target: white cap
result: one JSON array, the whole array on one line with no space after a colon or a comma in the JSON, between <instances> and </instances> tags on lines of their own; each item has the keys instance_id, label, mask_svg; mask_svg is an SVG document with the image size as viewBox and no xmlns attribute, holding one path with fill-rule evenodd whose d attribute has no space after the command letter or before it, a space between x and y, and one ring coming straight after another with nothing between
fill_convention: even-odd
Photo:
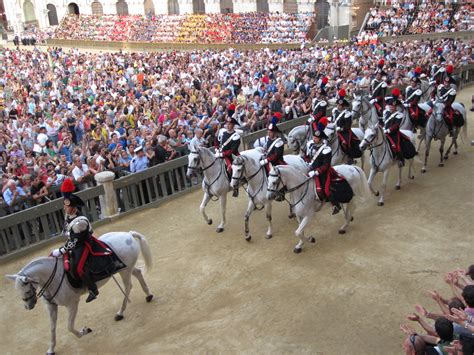
<instances>
[{"instance_id":1,"label":"white cap","mask_svg":"<svg viewBox=\"0 0 474 355\"><path fill-rule=\"evenodd\" d=\"M133 152L137 153L143 150L143 148L141 145L139 146L133 150L135 151Z\"/></svg>"}]
</instances>

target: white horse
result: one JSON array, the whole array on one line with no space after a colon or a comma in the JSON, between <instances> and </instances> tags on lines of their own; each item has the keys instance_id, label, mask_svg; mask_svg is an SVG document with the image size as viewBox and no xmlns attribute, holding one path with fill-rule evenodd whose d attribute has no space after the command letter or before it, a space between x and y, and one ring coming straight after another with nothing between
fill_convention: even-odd
<instances>
[{"instance_id":1,"label":"white horse","mask_svg":"<svg viewBox=\"0 0 474 355\"><path fill-rule=\"evenodd\" d=\"M352 101L352 111L354 119L359 119L359 127L364 133L369 124L376 124L378 120L378 116L377 111L374 105L370 103L369 99L365 96L359 95L354 95L354 99Z\"/></svg>"},{"instance_id":2,"label":"white horse","mask_svg":"<svg viewBox=\"0 0 474 355\"><path fill-rule=\"evenodd\" d=\"M375 196L380 196L378 203L379 207L384 205L384 195L389 173L391 167L399 162L393 155L391 150L390 143L381 126L377 124L374 125L370 125L365 132L365 135L360 145L360 149L364 150L369 147L371 158L371 168L368 181L370 189ZM373 181L377 172L383 172L383 181L381 186L380 193L373 188ZM414 179L413 168L413 159L409 159L408 179ZM400 190L401 184L402 171L403 167L399 166L399 174L395 189ZM402 133L408 137L413 144L415 144L415 137L412 131L402 131Z\"/></svg>"},{"instance_id":3,"label":"white horse","mask_svg":"<svg viewBox=\"0 0 474 355\"><path fill-rule=\"evenodd\" d=\"M287 139L289 148L294 151L295 155L298 151L301 157L305 156L306 152L306 145L309 140L312 139L309 127L308 125L301 125L292 129L288 135ZM331 165L333 166L347 163L349 157L342 149L337 134L335 134L335 123L328 123L326 130L328 132L332 131L334 133L328 136L328 145L331 147L332 151ZM362 129L358 128L352 128L353 134L360 140L362 140L364 136ZM362 155L361 160L361 166L364 167L364 158Z\"/></svg>"},{"instance_id":4,"label":"white horse","mask_svg":"<svg viewBox=\"0 0 474 355\"><path fill-rule=\"evenodd\" d=\"M227 175L225 160L220 158L219 159L215 158L214 154L210 149L203 147L196 147L188 156L188 162L187 177L190 178L198 169L202 170L204 177L202 184L202 188L204 192L204 196L200 206L200 210L203 217L207 224L210 225L214 222L207 215L205 209L208 203L214 195L216 197L220 200L221 210L221 222L215 231L219 233L223 232L226 221L225 217L226 211L227 195L230 189L229 181Z\"/></svg>"},{"instance_id":5,"label":"white horse","mask_svg":"<svg viewBox=\"0 0 474 355\"><path fill-rule=\"evenodd\" d=\"M421 80L420 88L422 92L421 99L421 101L427 102L432 100L432 96L434 89L435 91L436 84L434 83L430 83L429 81L425 80Z\"/></svg>"},{"instance_id":6,"label":"white horse","mask_svg":"<svg viewBox=\"0 0 474 355\"><path fill-rule=\"evenodd\" d=\"M245 179L247 183L246 191L248 198L248 206L244 217L245 225L245 239L250 242L251 236L249 226L249 222L252 212L260 206L265 207L268 226L266 237L269 240L272 236L272 218L271 214L272 208L271 201L267 199L267 178L265 168L259 164L265 151L261 148L257 148L241 152L239 157L234 158L232 169L232 174L231 187L234 189L238 188L240 182ZM300 157L295 155L285 155L284 159L286 163L305 173L308 171L308 166L304 160ZM293 213L290 209L290 215Z\"/></svg>"},{"instance_id":7,"label":"white horse","mask_svg":"<svg viewBox=\"0 0 474 355\"><path fill-rule=\"evenodd\" d=\"M440 102L435 102L432 113L429 118L426 127L426 135L425 137L426 147L424 164L421 171L426 172L427 163L432 139L440 140L440 146L439 150L440 154L440 161L438 165L440 167L444 166L444 160L448 159L451 148L454 146L454 155L458 154L457 148L458 150L457 138L459 134L460 128L455 126L453 134L452 141L445 154L443 156L445 142L446 138L449 133L449 129L444 119L445 104ZM467 128L466 111L463 104L456 102L452 104L453 109L459 111L462 115L464 120L464 124L462 128L462 134L464 138L467 136Z\"/></svg>"},{"instance_id":8,"label":"white horse","mask_svg":"<svg viewBox=\"0 0 474 355\"><path fill-rule=\"evenodd\" d=\"M21 269L18 273L6 276L15 281L16 288L20 291L25 308L29 310L33 309L37 302L38 298L42 296L47 306L50 320L51 332L50 344L47 355L55 354L56 338L56 327L58 311L58 306L63 306L67 308L69 314L68 323L68 330L79 338L91 332L91 328L85 327L79 331L75 329L75 320L81 296L87 292L86 288L78 289L71 287L65 273L62 257L42 257L31 262ZM129 301L129 297L132 286L131 279L132 275L138 279L142 288L146 295L146 301L150 302L153 297L143 277L141 270L135 266L141 250L145 263L146 270L151 270L152 264L151 250L144 236L139 233L131 231L132 232L114 232L105 234L99 239L107 244L126 266L118 272L124 283L124 298L122 305L114 319L118 321L123 319L123 314ZM110 278L98 282L98 288L106 283Z\"/></svg>"},{"instance_id":9,"label":"white horse","mask_svg":"<svg viewBox=\"0 0 474 355\"><path fill-rule=\"evenodd\" d=\"M409 115L409 110L408 108L404 108L403 112L404 116L400 125L400 130L409 131L416 133L416 130L414 125ZM421 127L419 128L420 132L418 135L419 140L418 145L416 151L418 155L418 153L422 143L425 139L426 133L426 127ZM418 107L424 111L424 112L428 112L431 108L428 103L429 102L425 102L423 103L418 103Z\"/></svg>"},{"instance_id":10,"label":"white horse","mask_svg":"<svg viewBox=\"0 0 474 355\"><path fill-rule=\"evenodd\" d=\"M315 243L315 238L311 236L305 238L304 231L305 228L312 219L317 211L321 209L324 204L319 198L316 192L316 188L314 178L310 178L306 175L293 167L281 165L271 169L268 182L267 199L272 200L277 196L281 188L285 188L290 195L288 201L296 215L299 225L294 234L300 239L294 250L295 253L301 253L305 239L312 243ZM364 172L360 167L348 165L340 165L333 168L345 178L353 190L354 196L352 200L347 204L343 204L345 219L345 223L339 230L339 234L344 234L348 225L353 219L352 215L355 209L355 205L354 198L366 199L370 197L370 192L366 176Z\"/></svg>"}]
</instances>

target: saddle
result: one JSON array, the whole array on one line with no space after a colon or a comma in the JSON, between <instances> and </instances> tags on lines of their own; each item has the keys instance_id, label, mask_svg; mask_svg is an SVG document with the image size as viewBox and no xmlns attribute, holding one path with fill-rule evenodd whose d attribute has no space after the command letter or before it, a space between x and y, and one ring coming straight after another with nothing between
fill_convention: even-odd
<instances>
[{"instance_id":1,"label":"saddle","mask_svg":"<svg viewBox=\"0 0 474 355\"><path fill-rule=\"evenodd\" d=\"M360 141L354 134L351 128L350 130L346 130L338 132L338 138L341 149L352 158L359 158L362 156L362 152L359 147Z\"/></svg>"},{"instance_id":2,"label":"saddle","mask_svg":"<svg viewBox=\"0 0 474 355\"><path fill-rule=\"evenodd\" d=\"M461 112L451 107L445 109L443 117L446 123L449 127L455 126L457 127L461 127L463 126L465 122Z\"/></svg>"},{"instance_id":3,"label":"saddle","mask_svg":"<svg viewBox=\"0 0 474 355\"><path fill-rule=\"evenodd\" d=\"M410 140L406 135L399 131L396 132L397 137L392 136L393 133L386 134L387 138L389 141L390 149L393 156L397 156L401 153L404 159L412 159L416 154L416 149Z\"/></svg>"},{"instance_id":4,"label":"saddle","mask_svg":"<svg viewBox=\"0 0 474 355\"><path fill-rule=\"evenodd\" d=\"M92 282L97 282L109 277L126 267L126 266L116 254L111 250L107 244L93 237L85 242L85 247L79 260L75 261L75 267L71 267L71 261L70 254L65 254L63 261L67 277L71 285L75 288L83 288L84 286L82 279L85 271L87 271Z\"/></svg>"}]
</instances>

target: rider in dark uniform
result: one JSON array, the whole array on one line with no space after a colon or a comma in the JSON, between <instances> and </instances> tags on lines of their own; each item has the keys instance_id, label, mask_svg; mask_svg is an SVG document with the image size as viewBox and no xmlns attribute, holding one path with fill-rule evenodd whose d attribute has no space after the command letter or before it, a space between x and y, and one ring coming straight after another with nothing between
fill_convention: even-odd
<instances>
[{"instance_id":1,"label":"rider in dark uniform","mask_svg":"<svg viewBox=\"0 0 474 355\"><path fill-rule=\"evenodd\" d=\"M266 167L267 173L270 171L270 163L272 166L281 165L286 165L286 164L283 158L284 152L284 142L278 135L280 131L275 123L270 123L268 127L268 137L266 147L266 158L261 160L260 159L260 164Z\"/></svg>"},{"instance_id":2,"label":"rider in dark uniform","mask_svg":"<svg viewBox=\"0 0 474 355\"><path fill-rule=\"evenodd\" d=\"M312 105L312 113L307 121L309 125L312 131L313 122L317 124L322 117L326 116L327 106L327 102L326 98L327 94L325 87L328 78L324 77L321 82L320 86L316 92L316 96L313 100Z\"/></svg>"},{"instance_id":3,"label":"rider in dark uniform","mask_svg":"<svg viewBox=\"0 0 474 355\"><path fill-rule=\"evenodd\" d=\"M415 129L418 127L425 127L427 122L425 110L419 107L419 103L422 95L422 91L417 85L420 80L416 77L411 78L411 86L407 87L405 91L405 97L406 97L404 105L408 110L410 119L413 124Z\"/></svg>"},{"instance_id":4,"label":"rider in dark uniform","mask_svg":"<svg viewBox=\"0 0 474 355\"><path fill-rule=\"evenodd\" d=\"M232 167L233 155L237 156L241 154L239 154L240 139L240 135L234 129L235 125L239 123L235 119L231 117L226 117L227 126L225 129L221 129L216 139L215 146L216 144L216 150L215 157L218 159L223 158L227 167L229 178L231 175ZM233 193L234 198L238 196L238 188Z\"/></svg>"},{"instance_id":5,"label":"rider in dark uniform","mask_svg":"<svg viewBox=\"0 0 474 355\"><path fill-rule=\"evenodd\" d=\"M384 129L384 132L389 140L393 152L396 156L398 158L400 166L404 166L404 157L400 145L400 126L402 122L403 118L403 114L396 109L396 100L391 97L386 98L386 102L387 106L384 112L383 118L379 119L379 123L381 124Z\"/></svg>"},{"instance_id":6,"label":"rider in dark uniform","mask_svg":"<svg viewBox=\"0 0 474 355\"><path fill-rule=\"evenodd\" d=\"M443 84L438 87L438 97L437 95L438 100L444 103L445 105L444 117L445 121L449 128L450 134L452 137L455 123L456 115L460 115L452 107L452 105L455 100L457 94L456 90L452 87L452 80L449 76L445 76Z\"/></svg>"},{"instance_id":7,"label":"rider in dark uniform","mask_svg":"<svg viewBox=\"0 0 474 355\"><path fill-rule=\"evenodd\" d=\"M386 92L387 84L383 78L383 77L387 75L383 70L383 66L384 62L381 60L375 73L375 77L372 81L370 87L371 101L375 106L379 117L381 117L384 109L384 99Z\"/></svg>"},{"instance_id":8,"label":"rider in dark uniform","mask_svg":"<svg viewBox=\"0 0 474 355\"><path fill-rule=\"evenodd\" d=\"M52 252L52 256L58 256L63 254L69 254L71 263L71 269L77 278L81 280L88 288L89 293L86 303L93 301L98 296L99 292L97 286L93 281L90 272L84 266L87 256L84 254L86 246L86 242L90 242L92 235L92 228L87 218L81 214L80 209L85 205L81 198L74 194L75 187L70 179L66 179L61 188L64 198L65 226L64 224L63 232L68 238L64 246Z\"/></svg>"}]
</instances>

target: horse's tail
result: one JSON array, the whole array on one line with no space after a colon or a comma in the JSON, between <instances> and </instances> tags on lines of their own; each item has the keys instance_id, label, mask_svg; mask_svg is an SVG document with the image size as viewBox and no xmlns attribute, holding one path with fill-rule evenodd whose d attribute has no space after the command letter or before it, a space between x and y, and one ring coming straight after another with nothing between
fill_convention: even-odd
<instances>
[{"instance_id":1,"label":"horse's tail","mask_svg":"<svg viewBox=\"0 0 474 355\"><path fill-rule=\"evenodd\" d=\"M357 170L359 178L358 191L354 191L356 197L357 197L362 200L368 200L371 196L371 192L369 187L367 178L365 173L361 168L357 166L352 166Z\"/></svg>"},{"instance_id":2,"label":"horse's tail","mask_svg":"<svg viewBox=\"0 0 474 355\"><path fill-rule=\"evenodd\" d=\"M151 270L153 265L152 260L152 256L150 247L145 237L141 234L135 231L130 231L130 234L139 242L141 250L145 263L145 271L147 272Z\"/></svg>"}]
</instances>

